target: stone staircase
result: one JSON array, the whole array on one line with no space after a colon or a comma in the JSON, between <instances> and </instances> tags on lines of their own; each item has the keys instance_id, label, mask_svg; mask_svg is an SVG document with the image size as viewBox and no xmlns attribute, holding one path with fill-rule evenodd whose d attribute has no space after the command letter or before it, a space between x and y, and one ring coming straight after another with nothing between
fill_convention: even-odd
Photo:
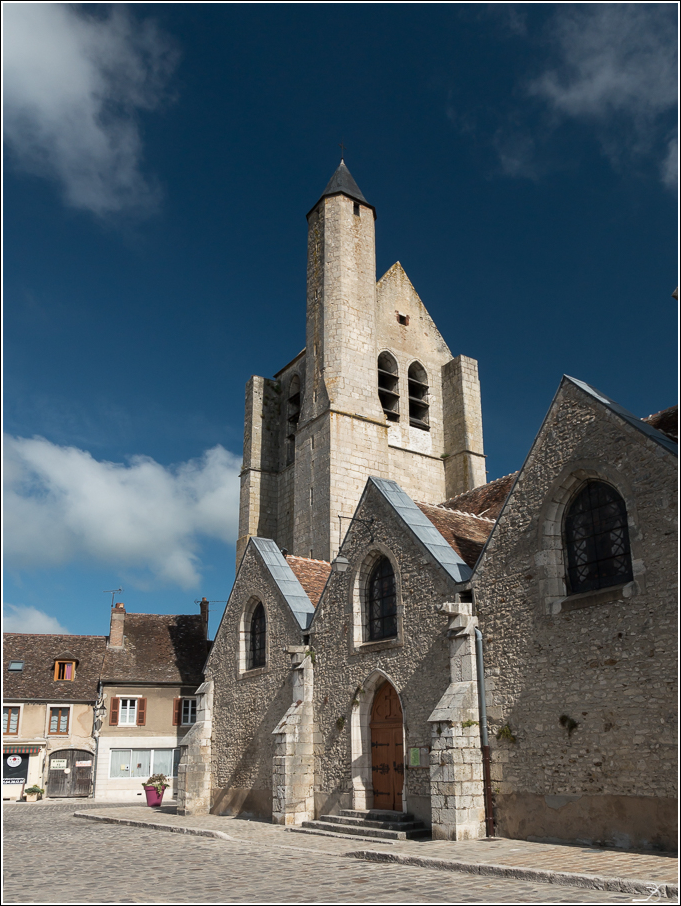
<instances>
[{"instance_id":1,"label":"stone staircase","mask_svg":"<svg viewBox=\"0 0 681 906\"><path fill-rule=\"evenodd\" d=\"M305 821L299 826L290 826L286 829L291 832L313 834L351 839L360 842L384 842L389 843L399 840L417 839L430 837L430 832L423 822L415 820L412 814L394 811L373 809L369 810L360 810L342 809L338 815L325 815L314 821Z\"/></svg>"}]
</instances>

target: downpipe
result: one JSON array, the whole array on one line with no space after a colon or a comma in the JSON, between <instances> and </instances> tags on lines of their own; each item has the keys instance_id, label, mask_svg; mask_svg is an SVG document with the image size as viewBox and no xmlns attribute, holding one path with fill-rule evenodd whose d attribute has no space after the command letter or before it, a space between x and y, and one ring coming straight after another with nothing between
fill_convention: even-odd
<instances>
[{"instance_id":1,"label":"downpipe","mask_svg":"<svg viewBox=\"0 0 681 906\"><path fill-rule=\"evenodd\" d=\"M491 780L489 740L488 740L484 668L482 642L483 638L481 631L476 626L475 633L476 667L482 756L483 760L483 780L486 820L485 818L487 838L495 836Z\"/></svg>"}]
</instances>

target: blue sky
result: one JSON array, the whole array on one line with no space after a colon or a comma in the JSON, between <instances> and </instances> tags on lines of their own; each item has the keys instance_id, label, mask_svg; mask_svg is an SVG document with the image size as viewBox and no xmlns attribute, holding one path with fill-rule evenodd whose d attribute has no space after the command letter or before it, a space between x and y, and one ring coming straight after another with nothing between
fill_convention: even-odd
<instances>
[{"instance_id":1,"label":"blue sky","mask_svg":"<svg viewBox=\"0 0 681 906\"><path fill-rule=\"evenodd\" d=\"M564 372L587 381L641 417L675 403L677 388L677 309L671 294L677 284L677 4L194 4L74 5L5 3L3 7L5 44L4 319L5 542L4 571L5 629L106 634L112 588L133 612L195 612L194 599L226 600L233 580L245 383L251 374L272 375L304 346L306 217L338 163L342 139L347 165L377 214L377 277L399 259L452 350L479 359L489 479L519 468ZM216 603L210 618L214 630L223 605Z\"/></svg>"}]
</instances>

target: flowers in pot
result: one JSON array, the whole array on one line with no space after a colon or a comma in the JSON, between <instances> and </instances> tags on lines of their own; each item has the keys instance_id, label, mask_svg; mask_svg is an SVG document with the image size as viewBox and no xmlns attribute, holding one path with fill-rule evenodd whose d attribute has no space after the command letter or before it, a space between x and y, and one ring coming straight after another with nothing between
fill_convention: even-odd
<instances>
[{"instance_id":1,"label":"flowers in pot","mask_svg":"<svg viewBox=\"0 0 681 906\"><path fill-rule=\"evenodd\" d=\"M24 793L27 802L34 802L43 796L45 790L34 784L33 786L24 789Z\"/></svg>"},{"instance_id":2,"label":"flowers in pot","mask_svg":"<svg viewBox=\"0 0 681 906\"><path fill-rule=\"evenodd\" d=\"M146 795L147 805L151 807L160 807L165 789L169 787L168 778L164 775L159 773L151 776L146 782L142 784Z\"/></svg>"}]
</instances>

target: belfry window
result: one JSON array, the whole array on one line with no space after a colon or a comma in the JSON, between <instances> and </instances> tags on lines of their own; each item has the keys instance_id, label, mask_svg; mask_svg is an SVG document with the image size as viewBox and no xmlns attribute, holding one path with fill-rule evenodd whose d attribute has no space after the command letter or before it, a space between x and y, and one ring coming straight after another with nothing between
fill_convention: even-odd
<instances>
[{"instance_id":1,"label":"belfry window","mask_svg":"<svg viewBox=\"0 0 681 906\"><path fill-rule=\"evenodd\" d=\"M386 416L391 421L399 421L399 382L398 367L394 358L387 351L378 356L378 392L381 405Z\"/></svg>"},{"instance_id":2,"label":"belfry window","mask_svg":"<svg viewBox=\"0 0 681 906\"><path fill-rule=\"evenodd\" d=\"M290 383L287 404L286 443L286 465L292 464L295 458L295 435L300 415L301 405L301 401L300 380L298 375L294 375Z\"/></svg>"},{"instance_id":3,"label":"belfry window","mask_svg":"<svg viewBox=\"0 0 681 906\"><path fill-rule=\"evenodd\" d=\"M409 366L408 375L409 417L411 426L426 430L430 430L429 422L428 383L427 375L424 368L418 362L414 362Z\"/></svg>"},{"instance_id":4,"label":"belfry window","mask_svg":"<svg viewBox=\"0 0 681 906\"><path fill-rule=\"evenodd\" d=\"M265 666L266 662L266 616L264 607L262 603L258 603L251 617L250 636L249 669L253 669Z\"/></svg>"},{"instance_id":5,"label":"belfry window","mask_svg":"<svg viewBox=\"0 0 681 906\"><path fill-rule=\"evenodd\" d=\"M373 641L389 638L397 637L397 602L395 576L390 560L383 555L374 566L369 576L367 600L368 640Z\"/></svg>"},{"instance_id":6,"label":"belfry window","mask_svg":"<svg viewBox=\"0 0 681 906\"><path fill-rule=\"evenodd\" d=\"M625 502L613 487L601 481L588 481L577 494L568 508L565 520L565 543L567 558L567 574L569 594L576 594L626 583L633 579Z\"/></svg>"}]
</instances>

